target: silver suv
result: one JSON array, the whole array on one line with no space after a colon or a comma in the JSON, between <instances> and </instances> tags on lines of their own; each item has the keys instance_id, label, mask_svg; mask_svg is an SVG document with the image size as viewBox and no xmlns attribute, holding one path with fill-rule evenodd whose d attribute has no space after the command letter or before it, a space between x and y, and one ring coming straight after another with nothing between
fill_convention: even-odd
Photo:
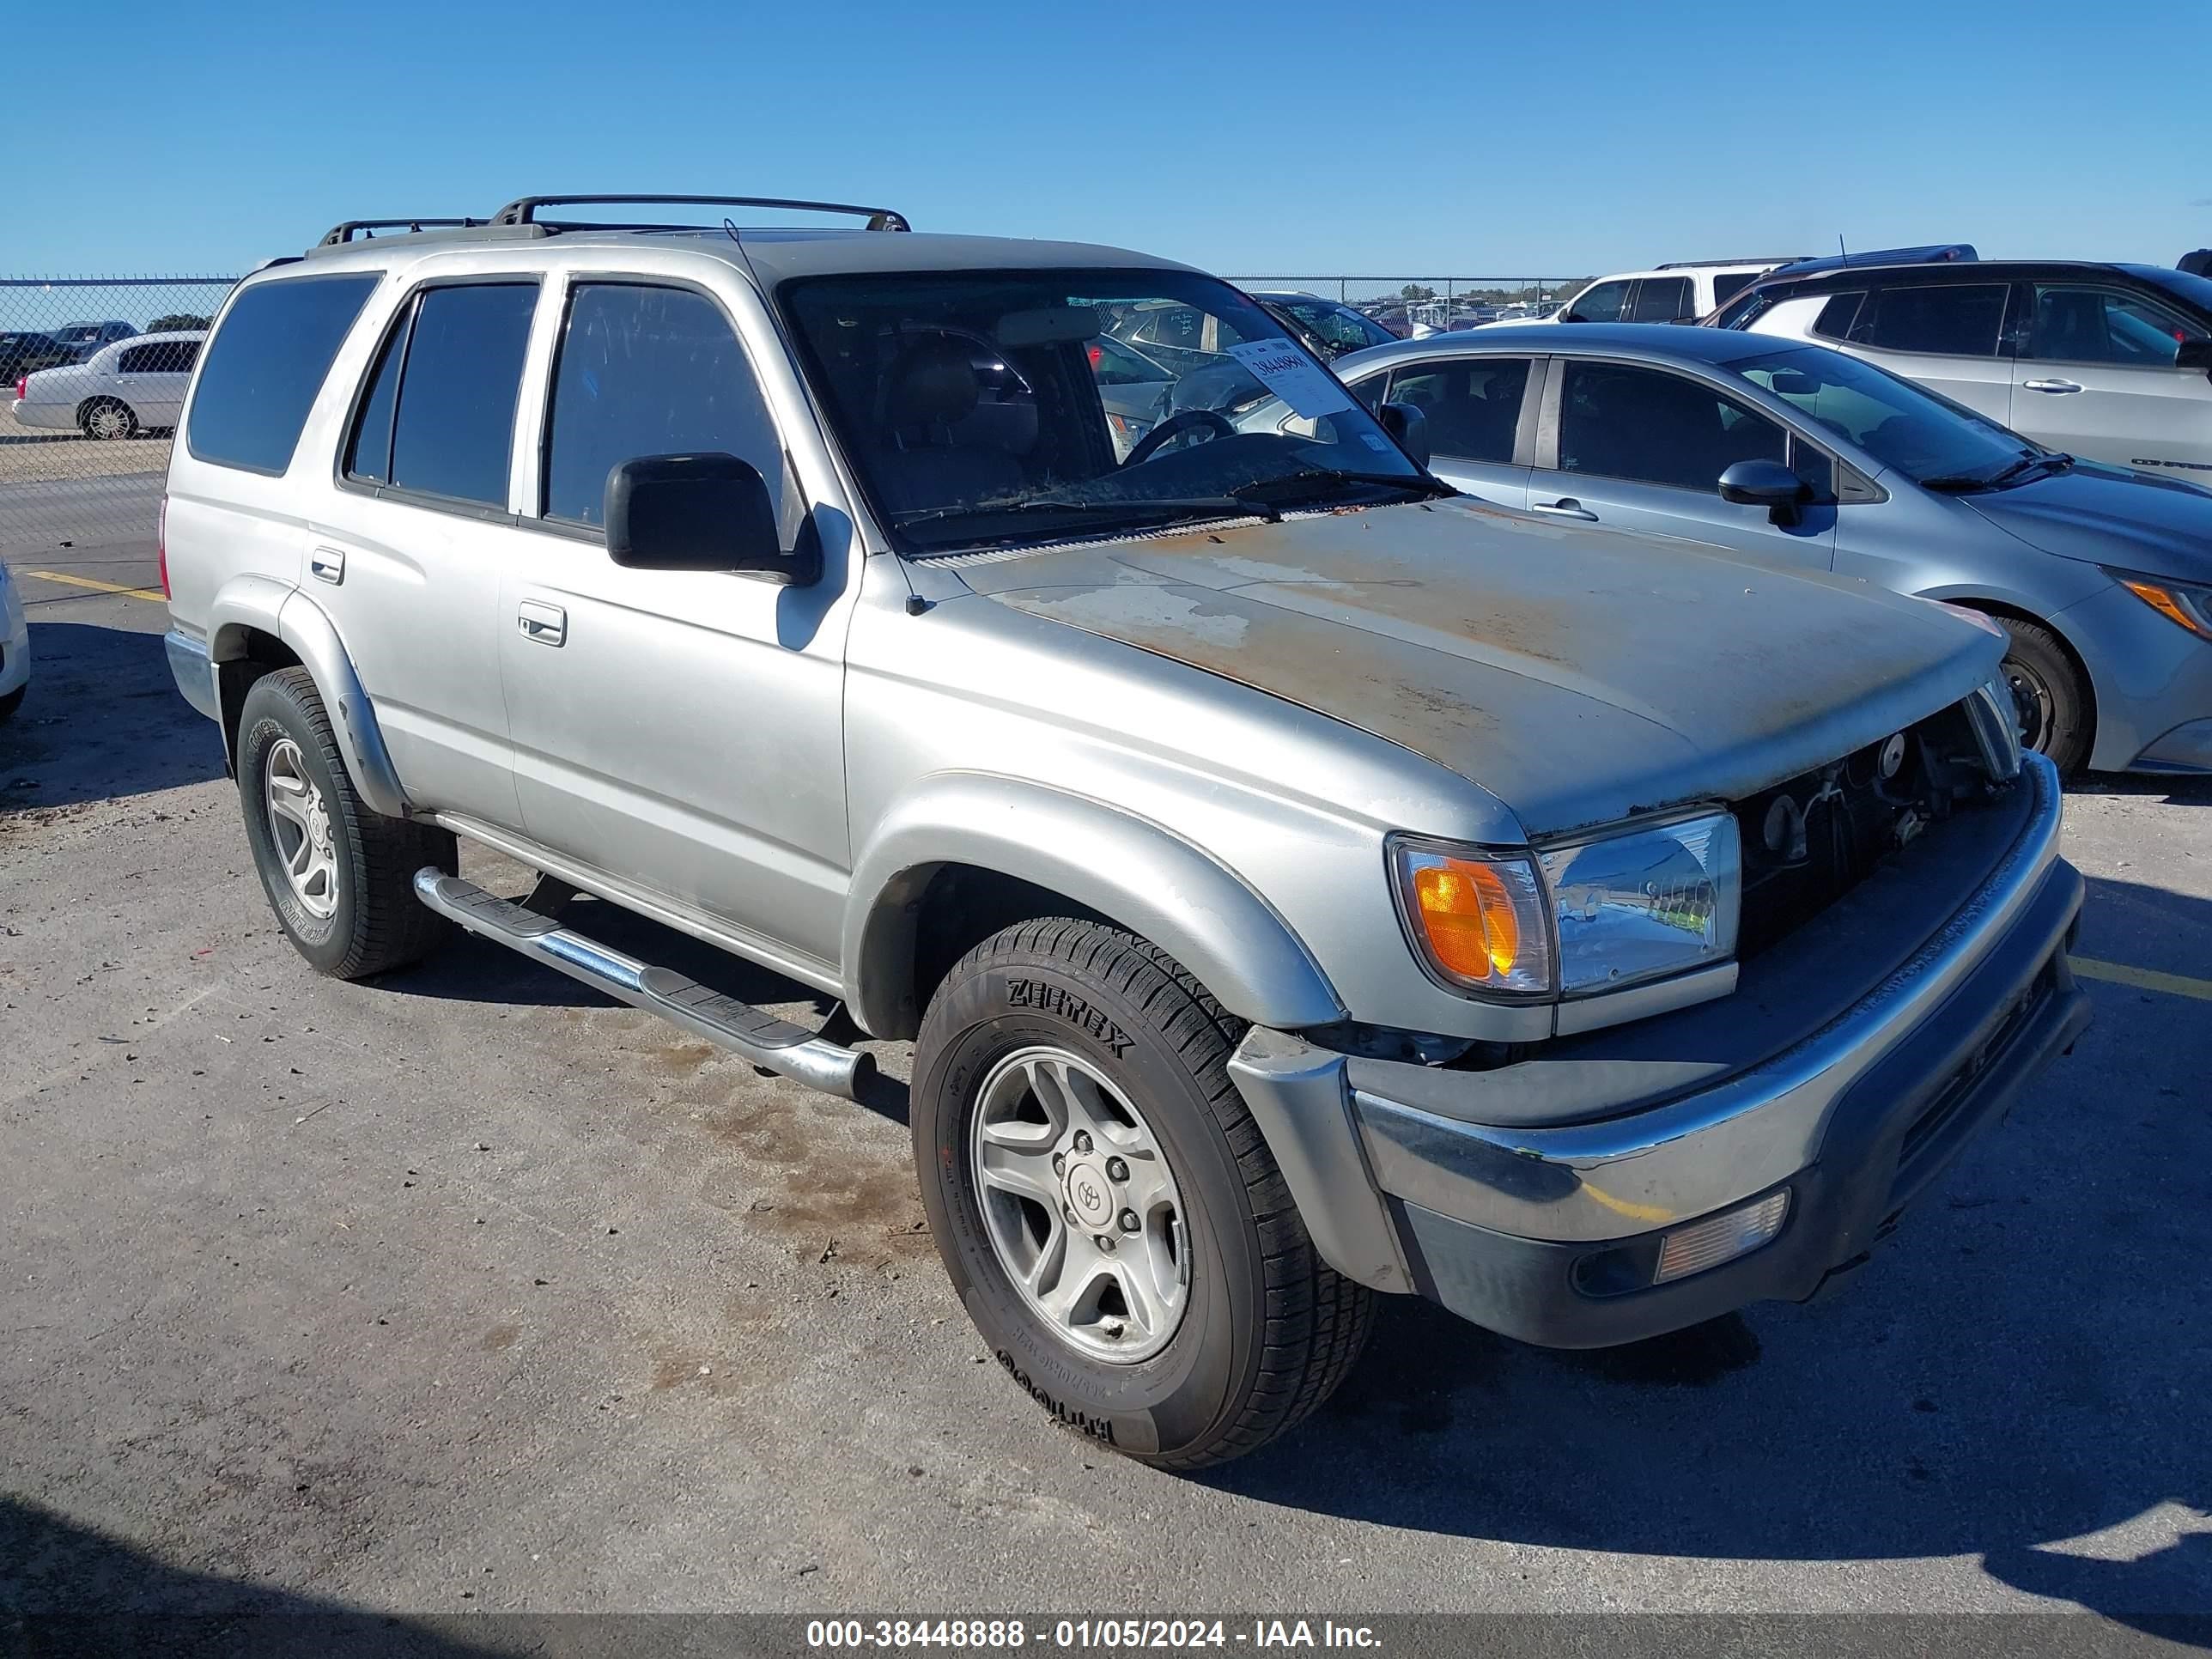
<instances>
[{"instance_id":1,"label":"silver suv","mask_svg":"<svg viewBox=\"0 0 2212 1659\"><path fill-rule=\"evenodd\" d=\"M838 998L863 1031L915 1042L910 1115L923 1197L947 1272L1005 1370L1058 1419L1148 1462L1189 1468L1254 1449L1311 1411L1355 1360L1376 1292L1419 1294L1511 1336L1568 1347L1627 1342L1768 1297L1804 1298L1861 1261L1910 1201L2087 1022L2066 959L2082 884L2057 854L2061 800L2050 764L2019 750L1996 634L1933 605L1462 498L1426 471L1418 412L1364 409L1255 301L1190 268L1105 247L915 234L879 210L866 231L744 230L720 222L593 228L574 198L524 199L482 226L330 244L241 283L217 323L187 403L164 508L178 684L223 730L253 857L280 923L313 968L346 978L403 968L458 924L812 1085L865 1097L872 1060L564 926L563 898L587 890ZM1167 307L1297 411L1266 434L1188 407L1118 453L1096 380L1118 323ZM492 896L456 875L459 836L544 872L526 902Z\"/></svg>"}]
</instances>

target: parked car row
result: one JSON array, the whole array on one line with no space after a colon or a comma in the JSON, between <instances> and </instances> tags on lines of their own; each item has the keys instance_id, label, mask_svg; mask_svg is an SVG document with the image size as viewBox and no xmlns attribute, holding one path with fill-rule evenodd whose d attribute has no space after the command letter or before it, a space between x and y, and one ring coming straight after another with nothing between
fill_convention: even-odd
<instances>
[{"instance_id":1,"label":"parked car row","mask_svg":"<svg viewBox=\"0 0 2212 1659\"><path fill-rule=\"evenodd\" d=\"M861 1031L915 1043L907 1109L931 1236L1016 1405L1139 1458L1185 1470L1256 1449L1323 1401L1359 1355L1376 1293L1412 1294L1527 1341L1600 1347L1696 1324L1762 1297L1806 1298L1856 1267L1904 1210L2088 1023L2067 955L2084 884L2061 857L2057 769L2021 747L1996 627L1766 548L1717 546L1690 514L1567 495L1725 471L1746 515L1833 546L1844 495L1934 462L1845 398L1889 399L1996 493L2020 444L1844 356L1719 331L1628 330L1608 356L1596 331L1486 331L1324 358L1316 321L1182 265L1104 246L915 234L894 210L852 208L866 233L740 229L741 199L525 198L477 226L356 241L348 225L233 291L191 388L165 486L168 655L181 692L222 732L252 858L277 923L314 969L350 978L404 968L460 927L811 1086L866 1097L872 1058L581 934L562 909L578 890L641 912L837 999ZM456 873L464 836L544 872L526 904L494 896ZM1647 355L1654 336L1705 350L1690 363Z\"/></svg>"},{"instance_id":2,"label":"parked car row","mask_svg":"<svg viewBox=\"0 0 2212 1659\"><path fill-rule=\"evenodd\" d=\"M11 410L17 422L29 427L77 430L93 440L112 441L175 427L205 333L195 331L131 336L99 348L82 362L29 370L19 379Z\"/></svg>"}]
</instances>

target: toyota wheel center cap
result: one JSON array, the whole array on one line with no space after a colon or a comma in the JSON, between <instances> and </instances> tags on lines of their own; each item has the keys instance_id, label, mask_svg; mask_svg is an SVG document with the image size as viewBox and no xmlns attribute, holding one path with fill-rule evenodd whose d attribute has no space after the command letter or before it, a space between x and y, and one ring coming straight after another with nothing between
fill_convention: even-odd
<instances>
[{"instance_id":1,"label":"toyota wheel center cap","mask_svg":"<svg viewBox=\"0 0 2212 1659\"><path fill-rule=\"evenodd\" d=\"M1112 1182L1105 1172L1102 1160L1088 1158L1070 1159L1066 1170L1063 1184L1066 1202L1084 1225L1100 1230L1115 1220L1120 1207Z\"/></svg>"}]
</instances>

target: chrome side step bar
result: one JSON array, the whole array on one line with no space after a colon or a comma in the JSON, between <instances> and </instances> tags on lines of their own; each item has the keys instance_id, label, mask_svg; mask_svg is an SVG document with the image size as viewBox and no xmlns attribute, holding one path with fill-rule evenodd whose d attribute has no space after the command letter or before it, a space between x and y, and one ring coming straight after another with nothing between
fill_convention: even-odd
<instances>
[{"instance_id":1,"label":"chrome side step bar","mask_svg":"<svg viewBox=\"0 0 2212 1659\"><path fill-rule=\"evenodd\" d=\"M810 1086L858 1101L877 1076L873 1056L825 1041L813 1033L705 988L667 968L641 962L562 926L557 920L493 895L433 866L425 866L413 878L419 900L477 936L492 940L641 1010L654 1013L755 1064Z\"/></svg>"}]
</instances>

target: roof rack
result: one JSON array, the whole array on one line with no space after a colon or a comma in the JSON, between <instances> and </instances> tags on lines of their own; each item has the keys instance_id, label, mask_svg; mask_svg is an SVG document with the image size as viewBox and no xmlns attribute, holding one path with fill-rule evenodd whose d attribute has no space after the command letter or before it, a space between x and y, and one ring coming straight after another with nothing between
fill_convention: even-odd
<instances>
[{"instance_id":1,"label":"roof rack","mask_svg":"<svg viewBox=\"0 0 2212 1659\"><path fill-rule=\"evenodd\" d=\"M766 208L831 213L864 217L870 231L910 232L911 225L903 215L890 209L807 200L740 197L641 194L596 194L591 195L525 197L510 203L495 213L490 222L497 226L517 226L539 223L538 210L549 207L633 205L683 205Z\"/></svg>"},{"instance_id":2,"label":"roof rack","mask_svg":"<svg viewBox=\"0 0 2212 1659\"><path fill-rule=\"evenodd\" d=\"M1771 277L1796 276L1842 270L1886 266L1978 261L1977 248L1969 244L1948 244L1874 250L1799 259L1769 274Z\"/></svg>"},{"instance_id":3,"label":"roof rack","mask_svg":"<svg viewBox=\"0 0 2212 1659\"><path fill-rule=\"evenodd\" d=\"M358 232L362 240L372 240L376 231L398 231L406 234L419 233L428 228L475 228L489 222L478 218L430 218L416 217L348 221L336 225L320 239L318 246L340 246L354 241Z\"/></svg>"},{"instance_id":4,"label":"roof rack","mask_svg":"<svg viewBox=\"0 0 2212 1659\"><path fill-rule=\"evenodd\" d=\"M1753 256L1737 258L1722 258L1665 262L1653 268L1661 270L1668 270L1757 264L1775 265L1790 263L1807 256Z\"/></svg>"}]
</instances>

